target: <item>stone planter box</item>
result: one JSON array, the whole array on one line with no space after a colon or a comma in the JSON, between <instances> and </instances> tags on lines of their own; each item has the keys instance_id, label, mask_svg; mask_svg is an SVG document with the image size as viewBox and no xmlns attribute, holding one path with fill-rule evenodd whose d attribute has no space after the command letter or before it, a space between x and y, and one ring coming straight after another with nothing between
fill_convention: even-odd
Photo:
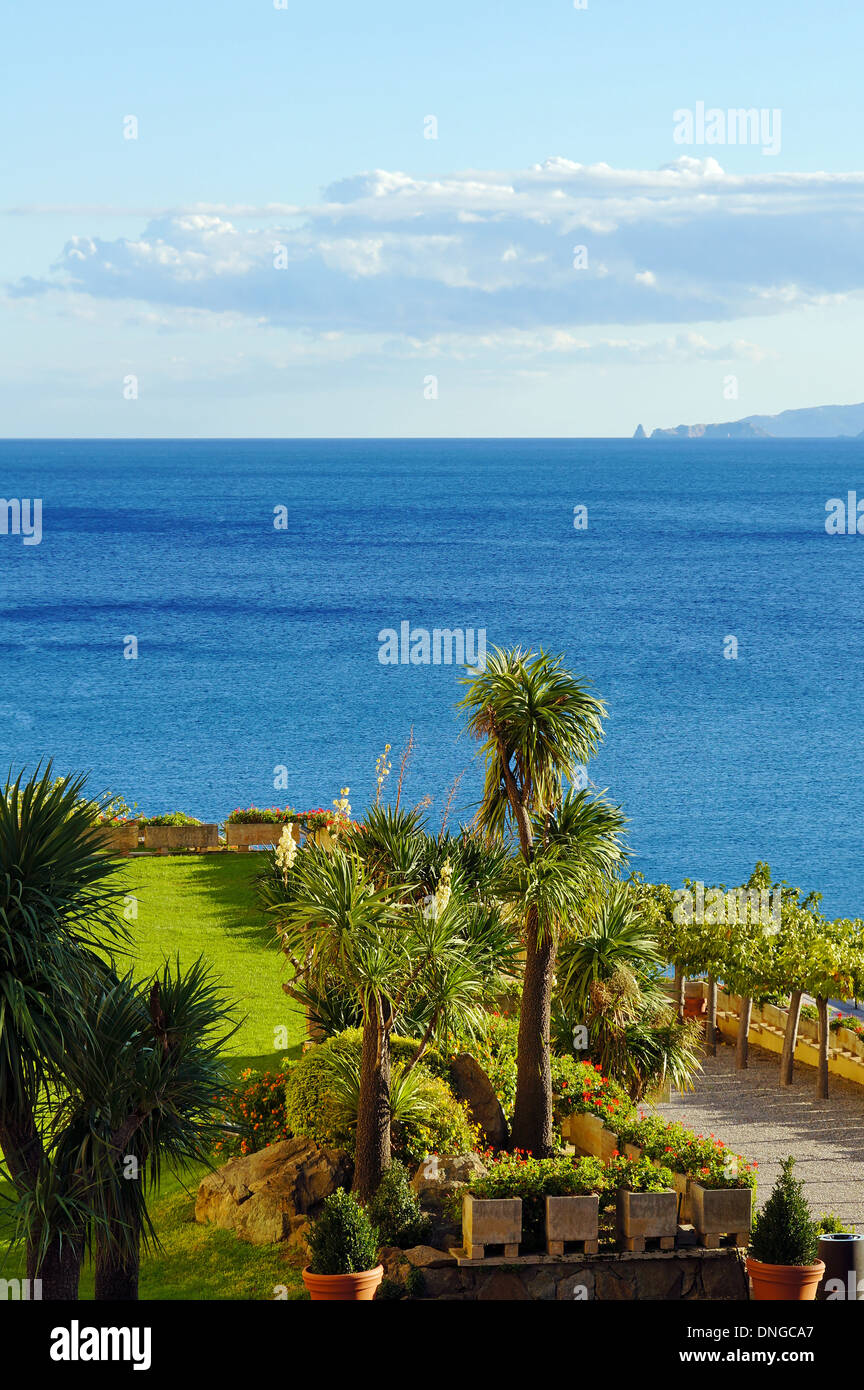
<instances>
[{"instance_id":1,"label":"stone planter box","mask_svg":"<svg viewBox=\"0 0 864 1390\"><path fill-rule=\"evenodd\" d=\"M218 826L214 824L202 824L197 826L193 825L174 826L144 825L144 850L154 850L162 853L178 849L196 849L214 848L218 846Z\"/></svg>"},{"instance_id":2,"label":"stone planter box","mask_svg":"<svg viewBox=\"0 0 864 1390\"><path fill-rule=\"evenodd\" d=\"M651 1193L638 1193L622 1189L617 1192L616 1225L619 1241L628 1252L644 1252L646 1239L658 1240L660 1249L673 1249L677 1227L678 1196L674 1190Z\"/></svg>"},{"instance_id":3,"label":"stone planter box","mask_svg":"<svg viewBox=\"0 0 864 1390\"><path fill-rule=\"evenodd\" d=\"M707 1248L718 1248L721 1235L734 1236L736 1245L745 1247L748 1243L752 1219L753 1195L751 1188L729 1188L713 1189L704 1187L694 1179L690 1183L690 1218L700 1238L700 1243Z\"/></svg>"},{"instance_id":4,"label":"stone planter box","mask_svg":"<svg viewBox=\"0 0 864 1390\"><path fill-rule=\"evenodd\" d=\"M565 1244L579 1241L585 1254L597 1254L599 1238L599 1197L595 1195L579 1196L546 1196L546 1219L547 1253L551 1255L563 1255Z\"/></svg>"},{"instance_id":5,"label":"stone planter box","mask_svg":"<svg viewBox=\"0 0 864 1390\"><path fill-rule=\"evenodd\" d=\"M270 823L266 822L254 823L239 823L225 822L226 844L248 851L250 847L263 845L274 846L279 844L286 822ZM290 822L292 837L299 844L301 831L297 822Z\"/></svg>"},{"instance_id":6,"label":"stone planter box","mask_svg":"<svg viewBox=\"0 0 864 1390\"><path fill-rule=\"evenodd\" d=\"M522 1198L498 1199L477 1199L466 1193L463 1197L462 1226L464 1255L470 1260L483 1259L486 1246L504 1246L504 1257L518 1257L522 1230Z\"/></svg>"},{"instance_id":7,"label":"stone planter box","mask_svg":"<svg viewBox=\"0 0 864 1390\"><path fill-rule=\"evenodd\" d=\"M106 852L114 854L126 854L138 848L140 833L140 828L138 820L103 825L99 827L100 835Z\"/></svg>"},{"instance_id":8,"label":"stone planter box","mask_svg":"<svg viewBox=\"0 0 864 1390\"><path fill-rule=\"evenodd\" d=\"M845 1028L838 1028L834 1035L836 1042L836 1047L850 1052L857 1056L861 1056L861 1040L855 1032Z\"/></svg>"},{"instance_id":9,"label":"stone planter box","mask_svg":"<svg viewBox=\"0 0 864 1390\"><path fill-rule=\"evenodd\" d=\"M644 1151L641 1146L626 1141L623 1147L623 1153L624 1157L640 1162L643 1157Z\"/></svg>"},{"instance_id":10,"label":"stone planter box","mask_svg":"<svg viewBox=\"0 0 864 1390\"><path fill-rule=\"evenodd\" d=\"M562 1134L578 1149L588 1155L596 1156L604 1160L610 1159L619 1146L617 1136L602 1123L598 1116L587 1114L573 1114L567 1118L562 1126Z\"/></svg>"}]
</instances>

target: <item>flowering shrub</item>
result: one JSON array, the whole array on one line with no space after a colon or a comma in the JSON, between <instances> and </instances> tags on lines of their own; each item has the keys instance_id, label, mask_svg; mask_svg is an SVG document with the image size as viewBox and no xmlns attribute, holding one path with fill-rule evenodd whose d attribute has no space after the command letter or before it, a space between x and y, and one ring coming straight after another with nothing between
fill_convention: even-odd
<instances>
[{"instance_id":1,"label":"flowering shrub","mask_svg":"<svg viewBox=\"0 0 864 1390\"><path fill-rule=\"evenodd\" d=\"M755 1187L757 1166L732 1151L712 1134L708 1136L697 1134L677 1122L667 1122L656 1116L646 1116L642 1112L639 1117L629 1116L618 1125L617 1132L620 1143L628 1142L641 1147L646 1158L668 1166L675 1172L692 1177L705 1187Z\"/></svg>"},{"instance_id":2,"label":"flowering shrub","mask_svg":"<svg viewBox=\"0 0 864 1390\"><path fill-rule=\"evenodd\" d=\"M618 1121L633 1111L633 1104L624 1088L611 1079L603 1075L599 1064L575 1060L572 1056L555 1056L552 1061L555 1120L574 1114L592 1114L603 1120L607 1126L614 1129Z\"/></svg>"},{"instance_id":3,"label":"flowering shrub","mask_svg":"<svg viewBox=\"0 0 864 1390\"><path fill-rule=\"evenodd\" d=\"M240 1086L224 1096L227 1122L236 1128L238 1132L216 1142L213 1150L222 1162L230 1157L252 1153L292 1136L285 1115L285 1094L286 1072L280 1071L257 1074L247 1067L240 1075Z\"/></svg>"},{"instance_id":4,"label":"flowering shrub","mask_svg":"<svg viewBox=\"0 0 864 1390\"><path fill-rule=\"evenodd\" d=\"M861 1019L854 1015L849 1015L837 1014L830 1019L829 1027L832 1031L836 1031L842 1027L856 1034L857 1037L864 1038L864 1020Z\"/></svg>"},{"instance_id":5,"label":"flowering shrub","mask_svg":"<svg viewBox=\"0 0 864 1390\"><path fill-rule=\"evenodd\" d=\"M274 807L264 809L253 806L246 808L235 808L227 818L227 823L238 824L256 824L260 823L275 824L296 820L301 818L289 807L282 808Z\"/></svg>"},{"instance_id":6,"label":"flowering shrub","mask_svg":"<svg viewBox=\"0 0 864 1390\"><path fill-rule=\"evenodd\" d=\"M143 816L138 818L142 825L159 826L199 826L202 822L181 812L174 812L151 816Z\"/></svg>"}]
</instances>

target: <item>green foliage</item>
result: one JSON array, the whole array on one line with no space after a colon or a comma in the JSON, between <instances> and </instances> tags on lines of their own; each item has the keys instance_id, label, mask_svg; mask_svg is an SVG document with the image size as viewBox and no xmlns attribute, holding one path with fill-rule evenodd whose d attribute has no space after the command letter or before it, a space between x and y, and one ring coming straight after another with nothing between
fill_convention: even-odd
<instances>
[{"instance_id":1,"label":"green foliage","mask_svg":"<svg viewBox=\"0 0 864 1390\"><path fill-rule=\"evenodd\" d=\"M377 1266L379 1241L377 1232L366 1211L353 1195L340 1188L324 1200L320 1216L313 1224L309 1237L311 1255L309 1268L312 1273L323 1275L358 1273L372 1270Z\"/></svg>"},{"instance_id":2,"label":"green foliage","mask_svg":"<svg viewBox=\"0 0 864 1390\"><path fill-rule=\"evenodd\" d=\"M451 1056L465 1050L469 1051L487 1075L509 1123L512 1117L516 1093L517 1066L518 1018L510 1018L496 1012L485 1016L484 1026L477 1036L464 1041L464 1046L452 1045Z\"/></svg>"},{"instance_id":3,"label":"green foliage","mask_svg":"<svg viewBox=\"0 0 864 1390\"><path fill-rule=\"evenodd\" d=\"M281 808L258 808L253 806L248 808L237 808L232 811L227 818L226 823L239 824L276 824L293 821L298 818L291 807Z\"/></svg>"},{"instance_id":4,"label":"green foliage","mask_svg":"<svg viewBox=\"0 0 864 1390\"><path fill-rule=\"evenodd\" d=\"M411 1187L407 1168L397 1160L393 1160L386 1171L377 1191L368 1205L369 1217L378 1228L381 1244L406 1249L425 1242L430 1230L430 1219L421 1209L417 1195Z\"/></svg>"},{"instance_id":5,"label":"green foliage","mask_svg":"<svg viewBox=\"0 0 864 1390\"><path fill-rule=\"evenodd\" d=\"M551 1062L553 1079L554 1113L558 1121L569 1115L586 1113L596 1115L610 1128L615 1129L620 1119L632 1112L633 1104L623 1087L603 1074L599 1063L577 1061L574 1057L553 1055Z\"/></svg>"},{"instance_id":6,"label":"green foliage","mask_svg":"<svg viewBox=\"0 0 864 1390\"><path fill-rule=\"evenodd\" d=\"M823 1213L816 1220L817 1231L819 1236L838 1234L855 1234L855 1227L847 1225L833 1213Z\"/></svg>"},{"instance_id":7,"label":"green foliage","mask_svg":"<svg viewBox=\"0 0 864 1390\"><path fill-rule=\"evenodd\" d=\"M290 1070L286 1083L285 1122L292 1133L305 1135L320 1144L338 1147L353 1153L359 1091L362 1032L354 1028L308 1050ZM396 1037L391 1038L391 1104L393 1153L416 1164L429 1153L447 1156L470 1151L477 1146L477 1131L471 1126L465 1106L459 1102L446 1082L422 1061L416 1065L406 1079L403 1070L418 1048L416 1040ZM431 1065L442 1065L433 1052Z\"/></svg>"},{"instance_id":8,"label":"green foliage","mask_svg":"<svg viewBox=\"0 0 864 1390\"><path fill-rule=\"evenodd\" d=\"M818 1255L819 1227L813 1218L800 1181L794 1177L794 1157L790 1156L782 1162L781 1171L768 1200L757 1216L752 1229L749 1253L751 1258L767 1264L803 1266L814 1264Z\"/></svg>"},{"instance_id":9,"label":"green foliage","mask_svg":"<svg viewBox=\"0 0 864 1390\"><path fill-rule=\"evenodd\" d=\"M668 1166L657 1166L646 1158L636 1160L619 1156L610 1160L607 1169L608 1189L613 1190L625 1189L634 1192L657 1192L666 1191L673 1188L672 1172Z\"/></svg>"}]
</instances>

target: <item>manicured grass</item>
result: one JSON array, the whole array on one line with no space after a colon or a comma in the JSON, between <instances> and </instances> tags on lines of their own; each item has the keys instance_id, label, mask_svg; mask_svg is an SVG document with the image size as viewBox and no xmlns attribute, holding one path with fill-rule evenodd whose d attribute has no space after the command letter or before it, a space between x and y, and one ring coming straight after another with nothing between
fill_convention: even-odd
<instances>
[{"instance_id":1,"label":"manicured grass","mask_svg":"<svg viewBox=\"0 0 864 1390\"><path fill-rule=\"evenodd\" d=\"M297 1056L304 1031L302 1019L280 985L285 978L284 959L273 941L273 930L256 905L254 879L264 857L258 853L165 856L129 859L122 872L138 916L129 922L132 938L132 959L138 974L147 975L179 952L181 964L189 964L201 954L213 966L229 997L238 1004L238 1016L246 1018L226 1050L250 1065L274 1066L286 1051ZM288 1046L277 1048L279 1028L284 1028Z\"/></svg>"},{"instance_id":2,"label":"manicured grass","mask_svg":"<svg viewBox=\"0 0 864 1390\"><path fill-rule=\"evenodd\" d=\"M251 853L132 858L121 871L138 916L127 913L132 940L129 960L138 976L147 976L179 952L181 965L190 965L200 954L210 963L243 1022L226 1049L234 1078L247 1066L262 1070L278 1067L284 1055L298 1056L305 1025L280 986L285 974L283 960L255 900L254 878L264 856ZM187 1171L182 1181L166 1173L150 1207L162 1250L142 1255L140 1297L147 1300L274 1299L276 1287L285 1286L289 1300L306 1297L299 1270L287 1262L282 1246L257 1247L240 1242L232 1232L194 1224L195 1192L205 1168ZM23 1251L9 1252L10 1231L3 1187L0 1183L0 1278L23 1277ZM85 1267L79 1288L82 1299L93 1299L93 1272ZM286 1046L277 1046L279 1028L285 1029Z\"/></svg>"}]
</instances>

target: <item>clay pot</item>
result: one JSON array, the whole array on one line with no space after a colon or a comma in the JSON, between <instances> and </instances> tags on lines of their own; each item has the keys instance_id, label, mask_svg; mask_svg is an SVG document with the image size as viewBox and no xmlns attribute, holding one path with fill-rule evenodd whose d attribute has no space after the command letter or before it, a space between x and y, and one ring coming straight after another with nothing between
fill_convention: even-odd
<instances>
[{"instance_id":1,"label":"clay pot","mask_svg":"<svg viewBox=\"0 0 864 1390\"><path fill-rule=\"evenodd\" d=\"M383 1276L383 1265L378 1265L374 1269L355 1273L328 1275L313 1274L307 1266L302 1272L302 1278L310 1294L311 1301L372 1301Z\"/></svg>"},{"instance_id":2,"label":"clay pot","mask_svg":"<svg viewBox=\"0 0 864 1390\"><path fill-rule=\"evenodd\" d=\"M747 1257L747 1270L751 1280L753 1297L757 1301L815 1301L817 1286L825 1271L825 1265L822 1259L811 1265L803 1266L778 1265L766 1263Z\"/></svg>"}]
</instances>

